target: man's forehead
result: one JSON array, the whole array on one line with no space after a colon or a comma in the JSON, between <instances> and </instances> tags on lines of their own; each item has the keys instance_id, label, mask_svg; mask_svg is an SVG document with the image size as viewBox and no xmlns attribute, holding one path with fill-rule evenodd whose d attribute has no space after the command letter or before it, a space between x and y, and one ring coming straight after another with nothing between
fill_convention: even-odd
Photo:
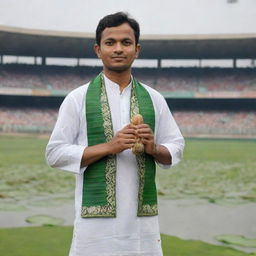
<instances>
[{"instance_id":1,"label":"man's forehead","mask_svg":"<svg viewBox=\"0 0 256 256\"><path fill-rule=\"evenodd\" d=\"M135 40L135 36L134 31L128 23L125 23L115 27L108 27L103 30L101 36L102 40L113 39L126 39L124 38Z\"/></svg>"}]
</instances>

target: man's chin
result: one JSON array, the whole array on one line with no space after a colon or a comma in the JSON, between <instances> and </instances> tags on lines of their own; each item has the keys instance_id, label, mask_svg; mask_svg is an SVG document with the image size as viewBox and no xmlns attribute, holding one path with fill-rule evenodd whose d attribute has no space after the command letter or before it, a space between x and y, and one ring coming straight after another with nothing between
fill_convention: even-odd
<instances>
[{"instance_id":1,"label":"man's chin","mask_svg":"<svg viewBox=\"0 0 256 256\"><path fill-rule=\"evenodd\" d=\"M107 68L111 71L112 71L120 73L124 72L128 70L130 70L131 66L112 66Z\"/></svg>"}]
</instances>

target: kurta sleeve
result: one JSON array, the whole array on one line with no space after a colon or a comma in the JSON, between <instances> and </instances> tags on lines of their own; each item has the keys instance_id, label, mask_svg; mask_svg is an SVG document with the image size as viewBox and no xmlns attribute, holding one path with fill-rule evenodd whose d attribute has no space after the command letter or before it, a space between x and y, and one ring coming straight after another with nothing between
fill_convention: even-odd
<instances>
[{"instance_id":1,"label":"kurta sleeve","mask_svg":"<svg viewBox=\"0 0 256 256\"><path fill-rule=\"evenodd\" d=\"M156 138L156 143L165 146L169 151L172 157L172 166L176 164L181 160L185 143L184 139L174 119L164 98L162 96L161 99L158 105L159 106L158 113L157 131ZM168 168L171 166L169 165L165 165L157 163L163 168Z\"/></svg>"},{"instance_id":2,"label":"kurta sleeve","mask_svg":"<svg viewBox=\"0 0 256 256\"><path fill-rule=\"evenodd\" d=\"M61 105L59 112L58 118L51 136L47 146L45 155L47 163L52 167L53 167L79 174L83 172L86 168L80 168L81 161L83 154L86 145L78 145L77 140L78 135L80 127L80 116L84 113L82 113L81 107L73 95L69 94L65 99Z\"/></svg>"}]
</instances>

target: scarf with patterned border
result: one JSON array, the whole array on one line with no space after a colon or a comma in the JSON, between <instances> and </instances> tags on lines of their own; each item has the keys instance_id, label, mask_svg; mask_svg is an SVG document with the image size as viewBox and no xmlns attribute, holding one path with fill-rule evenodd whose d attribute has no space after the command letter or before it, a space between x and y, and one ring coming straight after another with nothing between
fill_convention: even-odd
<instances>
[{"instance_id":1,"label":"scarf with patterned border","mask_svg":"<svg viewBox=\"0 0 256 256\"><path fill-rule=\"evenodd\" d=\"M83 181L82 204L81 217L85 218L94 217L116 217L116 155L109 155L88 166L84 173ZM102 73L90 82L86 95L85 103L86 109L87 134L88 138L88 146L109 142L113 137L113 132L111 114L106 91L103 74ZM145 153L136 156L137 160L139 182L138 207L137 216L153 216L158 214L157 203L157 196L155 180L155 162L152 156ZM132 84L130 116L140 113L143 116L144 122L148 124L153 132L155 127L155 114L153 104L150 96L147 91L137 80L133 79Z\"/></svg>"}]
</instances>

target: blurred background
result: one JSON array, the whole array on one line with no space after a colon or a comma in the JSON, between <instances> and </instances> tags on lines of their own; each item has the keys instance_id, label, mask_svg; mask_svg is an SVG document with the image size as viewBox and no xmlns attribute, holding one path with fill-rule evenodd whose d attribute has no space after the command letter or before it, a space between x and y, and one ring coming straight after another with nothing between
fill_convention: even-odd
<instances>
[{"instance_id":1,"label":"blurred background","mask_svg":"<svg viewBox=\"0 0 256 256\"><path fill-rule=\"evenodd\" d=\"M133 65L133 73L136 78L160 92L165 98L186 140L186 146L183 162L169 170L158 170L157 178L160 210L160 226L165 256L174 255L252 255L256 253L256 165L255 161L256 139L256 0L191 0L127 1L53 0L0 0L0 217L0 255L67 255L72 233L73 209L74 175L49 168L44 161L44 150L58 115L58 109L65 96L72 90L89 81L101 71L102 65L93 51L95 40L95 30L99 20L105 15L119 11L127 12L140 23L142 52ZM34 237L33 231L42 236ZM28 249L21 250L25 245ZM54 236L58 239L48 239Z\"/></svg>"}]
</instances>

